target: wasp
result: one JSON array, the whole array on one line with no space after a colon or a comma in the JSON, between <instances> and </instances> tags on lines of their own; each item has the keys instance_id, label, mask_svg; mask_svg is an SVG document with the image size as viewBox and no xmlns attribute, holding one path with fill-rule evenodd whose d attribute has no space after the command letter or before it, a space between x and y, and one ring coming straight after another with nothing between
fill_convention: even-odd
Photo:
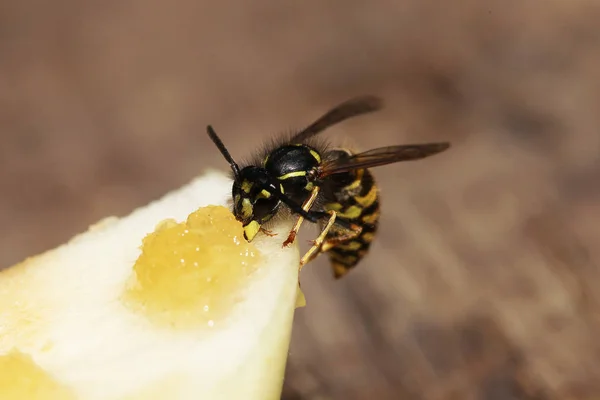
<instances>
[{"instance_id":1,"label":"wasp","mask_svg":"<svg viewBox=\"0 0 600 400\"><path fill-rule=\"evenodd\" d=\"M211 125L207 126L208 135L230 165L233 175L232 197L233 201L233 214L242 224L246 240L252 241L259 232L273 235L264 225L277 216L286 214L298 218L284 243L284 247L293 243L304 220L320 225L321 232L301 259L299 269L322 253L328 253L335 279L339 279L355 267L367 253L376 234L380 215L380 193L370 168L402 161L417 160L442 152L450 147L448 142L388 146L357 153L344 148L332 148L316 136L326 129L347 119L380 110L384 103L379 97L366 95L350 99L331 109L307 127L297 132L276 138L250 162L241 167L236 163Z\"/></svg>"}]
</instances>

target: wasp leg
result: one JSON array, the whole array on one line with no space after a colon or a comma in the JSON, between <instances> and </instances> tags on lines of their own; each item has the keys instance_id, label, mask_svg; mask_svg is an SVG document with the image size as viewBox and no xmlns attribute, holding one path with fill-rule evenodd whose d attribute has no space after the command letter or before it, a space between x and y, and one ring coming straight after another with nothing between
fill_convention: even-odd
<instances>
[{"instance_id":1,"label":"wasp leg","mask_svg":"<svg viewBox=\"0 0 600 400\"><path fill-rule=\"evenodd\" d=\"M362 231L362 227L358 226L359 225L352 224L350 230L345 233L342 233L333 237L331 237L322 244L321 248L321 252L325 252L338 245L351 240L359 236Z\"/></svg>"},{"instance_id":2,"label":"wasp leg","mask_svg":"<svg viewBox=\"0 0 600 400\"><path fill-rule=\"evenodd\" d=\"M267 230L267 229L261 227L260 230L261 232L270 237L278 236L276 235L278 234L271 231L272 230Z\"/></svg>"},{"instance_id":3,"label":"wasp leg","mask_svg":"<svg viewBox=\"0 0 600 400\"><path fill-rule=\"evenodd\" d=\"M326 236L335 222L337 215L333 210L329 212L330 216L328 223L325 226L318 237L314 240L313 245L305 254L300 261L300 271L302 267L315 258L316 258L321 251L321 247L325 241Z\"/></svg>"},{"instance_id":4,"label":"wasp leg","mask_svg":"<svg viewBox=\"0 0 600 400\"><path fill-rule=\"evenodd\" d=\"M330 211L331 216L327 224L323 229L320 235L313 241L313 245L302 258L300 262L300 271L304 265L305 265L316 258L319 255L342 243L355 238L362 232L362 227L354 224L349 225L351 228L345 233L341 233L333 237L329 237L326 241L326 237L336 220L337 215L334 211Z\"/></svg>"},{"instance_id":5,"label":"wasp leg","mask_svg":"<svg viewBox=\"0 0 600 400\"><path fill-rule=\"evenodd\" d=\"M287 239L283 242L283 247L286 247L293 243L299 230L301 226L304 221L304 217L299 216L294 226L290 232ZM319 186L315 186L310 195L308 199L302 204L302 209L308 213L313 204L316 199L320 189Z\"/></svg>"}]
</instances>

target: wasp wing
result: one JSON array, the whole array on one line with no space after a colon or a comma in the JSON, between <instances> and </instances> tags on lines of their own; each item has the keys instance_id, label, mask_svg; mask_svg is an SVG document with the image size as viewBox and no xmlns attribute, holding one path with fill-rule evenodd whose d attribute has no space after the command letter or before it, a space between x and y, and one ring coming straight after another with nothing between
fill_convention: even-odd
<instances>
[{"instance_id":1,"label":"wasp wing","mask_svg":"<svg viewBox=\"0 0 600 400\"><path fill-rule=\"evenodd\" d=\"M353 98L342 103L332 109L318 119L309 126L291 138L290 142L295 143L301 143L310 138L318 134L329 127L352 117L376 111L382 108L383 104L382 100L376 96L366 95Z\"/></svg>"},{"instance_id":2,"label":"wasp wing","mask_svg":"<svg viewBox=\"0 0 600 400\"><path fill-rule=\"evenodd\" d=\"M404 145L384 147L374 149L347 157L343 157L324 162L319 169L319 178L358 169L375 167L402 161L408 161L421 159L441 152L449 148L450 144L446 142L434 143L410 145Z\"/></svg>"}]
</instances>

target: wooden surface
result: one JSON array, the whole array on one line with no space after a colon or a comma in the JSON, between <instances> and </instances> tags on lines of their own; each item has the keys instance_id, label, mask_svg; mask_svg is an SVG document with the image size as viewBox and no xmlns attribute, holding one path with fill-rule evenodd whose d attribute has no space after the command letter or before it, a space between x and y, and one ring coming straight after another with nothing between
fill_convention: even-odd
<instances>
[{"instance_id":1,"label":"wooden surface","mask_svg":"<svg viewBox=\"0 0 600 400\"><path fill-rule=\"evenodd\" d=\"M443 7L437 1L303 1L290 6L274 0L232 3L228 6L202 1L159 2L155 0L90 3L71 0L0 2L0 188L0 267L57 245L106 215L122 215L182 184L208 167L227 168L204 133L205 124L212 123L238 159L276 132L304 126L330 106L360 93L383 95L389 105L384 112L348 122L329 132L331 138L360 148L432 140L451 140L454 148L429 160L380 168L375 172L382 192L383 212L380 234L365 262L345 279L334 283L324 257L302 272L308 306L297 313L283 399L491 399L596 399L600 397L599 259L600 214L600 5L596 0L519 2L460 0ZM313 229L302 233L302 239L310 239Z\"/></svg>"}]
</instances>

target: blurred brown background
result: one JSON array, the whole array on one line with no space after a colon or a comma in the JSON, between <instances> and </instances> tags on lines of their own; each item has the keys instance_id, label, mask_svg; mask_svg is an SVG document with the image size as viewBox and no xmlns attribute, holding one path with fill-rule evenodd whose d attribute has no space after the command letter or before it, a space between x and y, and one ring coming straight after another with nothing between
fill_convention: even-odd
<instances>
[{"instance_id":1,"label":"blurred brown background","mask_svg":"<svg viewBox=\"0 0 600 400\"><path fill-rule=\"evenodd\" d=\"M547 1L330 0L229 2L136 0L81 2L70 0L0 1L0 227L0 266L4 267L61 243L106 215L121 215L183 184L208 167L227 168L205 134L205 124L212 123L238 159L274 133L304 126L334 104L361 93L382 95L389 105L385 111L347 122L328 132L329 138L352 142L359 148L432 140L451 140L453 149L428 160L377 169L383 200L381 231L369 257L349 277L334 283L324 257L303 272L303 286L310 304L297 315L283 399L591 399L600 396L599 290L600 182L600 4L597 0Z\"/></svg>"}]
</instances>

